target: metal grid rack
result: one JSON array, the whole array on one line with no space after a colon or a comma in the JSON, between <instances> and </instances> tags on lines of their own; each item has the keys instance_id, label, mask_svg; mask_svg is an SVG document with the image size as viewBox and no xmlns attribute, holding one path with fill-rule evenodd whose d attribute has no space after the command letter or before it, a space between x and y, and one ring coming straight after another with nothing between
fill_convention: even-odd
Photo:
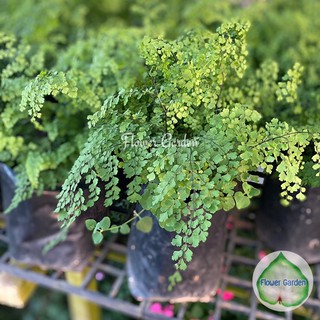
<instances>
[{"instance_id":1,"label":"metal grid rack","mask_svg":"<svg viewBox=\"0 0 320 320\"><path fill-rule=\"evenodd\" d=\"M134 319L157 320L165 319L178 320L184 320L188 305L184 304L177 306L175 316L170 318L162 315L150 313L150 303L146 302L126 301L120 298L118 294L122 287L126 285L126 273L124 260L126 255L126 246L117 242L116 236L108 241L96 251L94 257L90 263L85 278L80 286L73 285L67 282L63 272L55 271L49 271L45 274L34 271L30 268L23 268L10 264L9 253L5 252L0 258L0 271L6 272L22 279L30 281L44 287L67 294L73 294L84 298L104 308L124 314ZM235 292L235 300L225 302L220 294L211 301L215 320L224 319L224 313L228 312L235 316L242 314L244 319L254 319L277 320L284 319L288 320L301 319L309 319L316 320L320 319L320 265L313 266L315 283L312 296L299 310L300 316L289 312L285 314L273 313L260 305L253 292L250 278L258 261L259 252L263 248L261 244L254 236L254 222L247 217L234 217L232 229L228 233L228 243L225 254L225 265L220 287L222 292L227 289ZM114 280L109 292L92 291L88 288L91 281L99 271L113 278ZM0 242L6 243L7 239L3 228L0 232ZM115 266L112 260L114 256L123 257Z\"/></svg>"},{"instance_id":2,"label":"metal grid rack","mask_svg":"<svg viewBox=\"0 0 320 320\"><path fill-rule=\"evenodd\" d=\"M246 214L235 217L234 221L234 225L229 235L229 240L226 252L225 266L225 272L222 278L221 285L221 290L224 291L228 285L235 289L241 289L247 292L246 298L241 301L223 301L219 295L215 302L215 308L214 319L223 319L222 315L224 310L228 310L236 314L242 314L247 316L249 320L259 319L268 320L282 320L307 319L320 320L320 264L312 266L314 278L314 289L311 296L301 308L294 312L278 313L274 313L262 306L253 292L251 278L255 268L259 261L259 252L267 250L257 239L255 235L254 222L252 218L255 218L253 213L249 215ZM244 267L245 265L248 277L246 278L240 277L239 268ZM242 254L245 250L246 254ZM242 252L241 256L238 252Z\"/></svg>"}]
</instances>

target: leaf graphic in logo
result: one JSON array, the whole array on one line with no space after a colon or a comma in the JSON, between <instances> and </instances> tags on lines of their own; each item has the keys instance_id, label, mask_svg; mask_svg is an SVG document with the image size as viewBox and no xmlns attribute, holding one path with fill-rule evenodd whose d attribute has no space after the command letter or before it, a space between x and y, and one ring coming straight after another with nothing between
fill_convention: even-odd
<instances>
[{"instance_id":1,"label":"leaf graphic in logo","mask_svg":"<svg viewBox=\"0 0 320 320\"><path fill-rule=\"evenodd\" d=\"M309 293L309 281L300 269L300 268L287 259L282 252L269 264L269 265L261 274L257 281L257 287L259 294L261 300L272 305L280 304L286 307L291 307L298 306L304 302L307 298Z\"/></svg>"}]
</instances>

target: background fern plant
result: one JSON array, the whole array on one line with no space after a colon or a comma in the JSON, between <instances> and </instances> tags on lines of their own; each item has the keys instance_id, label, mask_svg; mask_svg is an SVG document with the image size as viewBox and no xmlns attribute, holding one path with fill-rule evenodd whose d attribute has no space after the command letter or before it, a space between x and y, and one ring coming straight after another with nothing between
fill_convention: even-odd
<instances>
[{"instance_id":1,"label":"background fern plant","mask_svg":"<svg viewBox=\"0 0 320 320\"><path fill-rule=\"evenodd\" d=\"M289 5L279 0L274 0L263 3L258 1L239 14L250 19L255 27L251 29L248 35L248 39L251 55L251 64L253 69L258 68L263 72L269 72L269 77L279 80L280 89L272 88L265 80L260 101L260 112L266 120L276 117L293 125L298 129L302 127L312 131L312 128L319 128L320 122L320 112L319 71L319 57L318 52L320 44L319 37L315 36L319 26L319 20L316 15L320 7L319 1L291 1ZM320 187L320 179L317 175L319 167L313 167L313 163L318 157L317 142L308 147L304 155L304 166L299 175L306 186ZM286 73L285 69L290 69Z\"/></svg>"},{"instance_id":2,"label":"background fern plant","mask_svg":"<svg viewBox=\"0 0 320 320\"><path fill-rule=\"evenodd\" d=\"M124 68L124 64L128 61L128 56L137 50L137 41L140 37L140 31L133 28L131 32L120 30L103 31L94 37L90 31L86 37L81 38L64 50L60 50L54 68L50 68L45 59L45 51L40 49L34 53L25 41L18 41L12 36L1 34L1 40L3 48L1 52L1 120L0 133L1 137L0 160L15 168L19 176L19 185L10 210L21 201L30 197L36 189L40 194L43 189L55 190L60 187L88 136L87 116L99 109L105 97L117 91L119 87L124 88L131 86L139 75L139 64L135 59L131 59L131 65Z\"/></svg>"}]
</instances>

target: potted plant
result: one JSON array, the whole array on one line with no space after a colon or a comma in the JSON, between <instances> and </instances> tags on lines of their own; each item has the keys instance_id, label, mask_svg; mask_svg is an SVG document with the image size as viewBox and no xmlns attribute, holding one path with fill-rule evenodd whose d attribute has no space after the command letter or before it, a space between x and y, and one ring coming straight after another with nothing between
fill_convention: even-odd
<instances>
[{"instance_id":1,"label":"potted plant","mask_svg":"<svg viewBox=\"0 0 320 320\"><path fill-rule=\"evenodd\" d=\"M302 194L290 186L291 196L283 191L282 185L286 185L284 175L269 168L272 175L266 179L262 192L260 204L256 219L257 234L261 240L274 250L287 250L295 252L303 257L310 263L316 263L320 261L320 240L318 231L320 224L318 205L320 188L319 167L319 123L316 101L312 102L310 107L306 107L310 102L308 96L317 95L316 91L301 79L302 67L296 64L283 78L276 86L267 88L263 93L268 96L268 104L263 105L264 109L263 117L267 119L271 113L292 124L300 132L307 130L314 133L314 140L308 144L300 155L296 150L292 155L300 158L299 168L292 169L299 173L291 183L297 180L302 187ZM269 68L269 72L263 73L267 76L278 79L277 68ZM260 70L267 69L265 63ZM268 107L277 105L279 109ZM278 66L271 61L269 65ZM278 163L280 170L282 165ZM264 100L263 95L260 100Z\"/></svg>"},{"instance_id":2,"label":"potted plant","mask_svg":"<svg viewBox=\"0 0 320 320\"><path fill-rule=\"evenodd\" d=\"M93 206L101 191L97 183L97 177L105 182L106 198L105 205L109 206L120 197L117 174L120 168L131 181L128 185L127 199L134 204L139 203L142 210L136 210L133 217L123 224L114 226L107 217L99 223L90 219L86 222L97 242L102 241L104 231L128 231L128 223L135 219L137 229L150 232L152 224L159 236L168 240L167 245L174 261L168 269L174 273L162 280L162 289L150 281L149 286L133 290L142 293L140 297L151 299L200 299L213 294L217 286L218 279L212 280L212 287L197 291L200 286L186 287L189 291L182 292L179 286L189 263L193 260L203 258L194 254L197 247L208 239L211 226L220 226L212 232L222 232L224 221L221 210L228 211L235 207L239 209L249 206L251 198L260 192L248 182L258 180L251 172L262 166L269 173L277 162L275 169L283 176L285 191L305 191L297 177L301 163L300 156L314 138L314 134L306 129L298 130L277 118L264 123L250 95L246 93L247 101L243 103L237 93L251 85L242 79L246 68L246 44L245 37L248 25L244 23L225 23L214 33L202 29L187 33L175 40L145 38L140 45L140 54L144 61L143 79L136 81L130 89L119 90L116 94L108 96L99 110L88 118L90 130L88 139L62 187L57 210L66 227L72 224L82 211ZM134 239L142 237L134 235L134 229L129 248L129 268L134 278L142 267L134 262L140 254ZM146 269L162 257L168 257L168 251L156 251L151 258L146 260ZM83 178L89 186L90 194L89 199L83 196L79 186ZM215 256L206 257L216 264L215 270L219 270L221 259ZM157 224L163 229L160 233ZM150 246L157 241L151 240ZM138 283L136 278L131 283Z\"/></svg>"},{"instance_id":3,"label":"potted plant","mask_svg":"<svg viewBox=\"0 0 320 320\"><path fill-rule=\"evenodd\" d=\"M53 240L60 232L60 225L56 217L52 214L57 202L56 197L58 188L69 169L70 164L77 153L80 143L79 136L73 140L62 135L58 139L52 136L53 125L49 128L49 121L43 121L41 125L31 124L27 112L18 112L23 89L34 76L44 68L43 51L31 55L30 48L24 41L19 42L12 36L1 34L2 52L0 61L1 65L1 116L0 133L1 137L0 158L0 177L1 183L3 208L12 214L6 216L10 255L11 257L21 262L40 266L45 268L72 269L81 269L87 262L91 255L93 247L90 240L90 235L86 232L83 222L74 225L71 233L66 240L49 253L44 254L43 250L46 244ZM92 213L88 216L98 216ZM15 170L14 173L9 167Z\"/></svg>"},{"instance_id":4,"label":"potted plant","mask_svg":"<svg viewBox=\"0 0 320 320\"><path fill-rule=\"evenodd\" d=\"M257 214L257 234L269 247L275 250L287 250L295 252L303 257L310 263L316 263L320 261L320 239L318 230L320 226L319 205L320 189L319 164L319 101L320 93L318 85L319 61L318 49L320 42L314 31L320 26L316 14L320 8L319 3L306 1L291 1L289 6L284 6L282 1L273 0L265 3L258 3L247 9L243 14L250 17L255 26L249 33L248 41L252 54L252 60L260 66L257 71L261 80L249 89L259 106L258 110L266 121L274 117L286 122L295 127L299 132L305 129L316 132L315 141L307 146L301 156L301 162L297 179L305 189L304 196L292 189L294 196L284 200L281 186L284 182L283 175L274 172L273 177L266 180L262 193L260 209ZM284 68L291 68L286 74ZM279 82L273 84L271 78Z\"/></svg>"},{"instance_id":5,"label":"potted plant","mask_svg":"<svg viewBox=\"0 0 320 320\"><path fill-rule=\"evenodd\" d=\"M122 65L135 48L136 37L139 37L139 31L133 29L130 34L122 29L102 30L94 39L92 30L88 34L64 49L57 49L54 67L49 67L50 63L45 59L45 50L30 46L24 41L17 41L14 36L0 35L1 41L0 69L1 75L0 134L1 138L0 149L2 193L5 210L12 213L6 217L12 257L23 262L61 269L80 268L85 264L93 252L91 237L81 220L76 222L66 240L51 252L44 254L41 250L60 233L60 224L56 215L51 214L57 202L56 195L87 137L86 115L96 111L105 95L113 93L119 86L126 87L136 78L137 71L134 66L126 71L122 72ZM85 218L97 218L108 214L108 209L99 205L86 211ZM89 192L84 181L82 181L83 196L88 196ZM60 260L55 258L57 251L60 251ZM35 116L30 120L29 113L33 112ZM41 107L41 120L37 117ZM78 52L76 59L72 52ZM116 55L121 46L122 50Z\"/></svg>"}]
</instances>

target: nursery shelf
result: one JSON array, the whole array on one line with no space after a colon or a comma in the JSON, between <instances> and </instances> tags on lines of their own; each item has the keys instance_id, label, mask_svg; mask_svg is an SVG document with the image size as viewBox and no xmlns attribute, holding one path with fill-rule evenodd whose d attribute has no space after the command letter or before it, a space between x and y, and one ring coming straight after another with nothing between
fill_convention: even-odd
<instances>
[{"instance_id":1,"label":"nursery shelf","mask_svg":"<svg viewBox=\"0 0 320 320\"><path fill-rule=\"evenodd\" d=\"M188 308L186 304L179 305L175 308L176 314L170 318L162 315L151 313L149 302L138 302L133 299L123 300L119 294L122 287L127 285L127 277L125 268L126 246L118 242L116 237L110 239L100 248L96 252L86 271L81 284L77 286L71 284L67 281L63 272L49 270L45 273L36 272L31 268L26 268L10 263L9 253L5 251L0 258L0 272L4 272L47 288L67 294L77 295L105 308L128 316L135 319L156 320L166 319L179 320L185 319L185 315ZM312 265L315 282L313 293L306 303L294 313L289 312L285 314L273 313L258 302L252 290L251 277L254 269L259 260L259 256L264 248L254 237L254 222L247 216L234 217L228 236L228 243L225 254L225 267L220 287L222 292L229 291L233 293L233 300L224 299L221 293L209 303L215 320L223 319L227 311L229 315L243 315L245 319L251 320L255 319L276 320L284 319L288 320L301 319L320 319L320 265ZM107 293L98 287L98 291L92 291L89 287L92 280L96 278L99 273L114 280ZM0 241L4 249L7 242L5 230L3 227L0 231Z\"/></svg>"}]
</instances>

